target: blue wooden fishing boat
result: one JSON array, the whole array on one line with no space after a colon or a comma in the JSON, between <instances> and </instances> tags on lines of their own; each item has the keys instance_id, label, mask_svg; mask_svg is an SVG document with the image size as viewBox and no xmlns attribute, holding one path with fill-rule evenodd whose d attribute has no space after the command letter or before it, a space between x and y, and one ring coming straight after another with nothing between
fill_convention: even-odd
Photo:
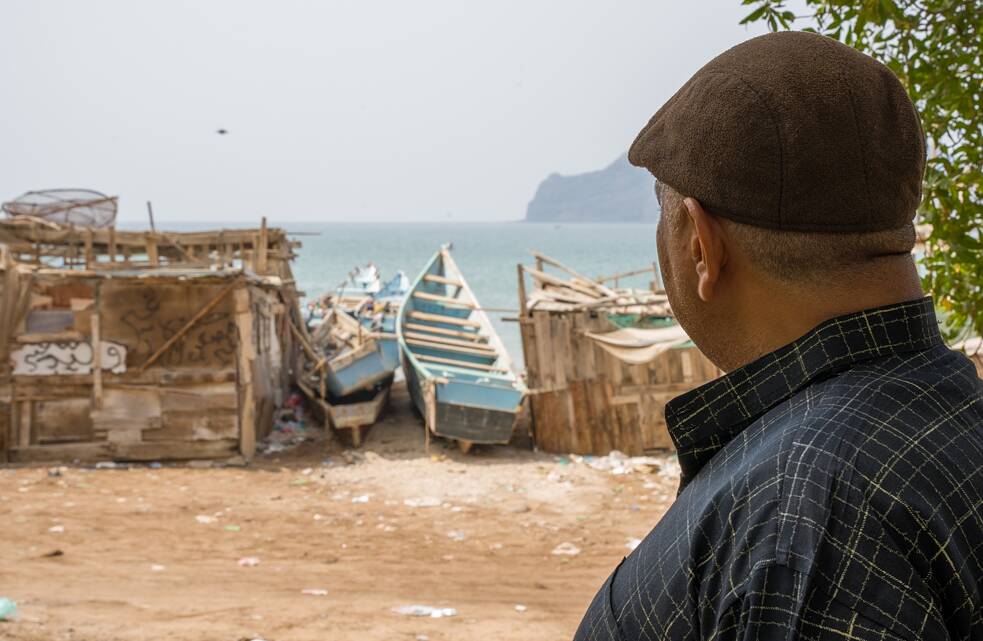
<instances>
[{"instance_id":1,"label":"blue wooden fishing boat","mask_svg":"<svg viewBox=\"0 0 983 641\"><path fill-rule=\"evenodd\" d=\"M330 310L323 323L313 332L313 342L324 355L324 360L319 366L324 382L325 392L336 398L340 398L390 382L400 362L397 338L395 334L367 330L358 320L339 307L335 307Z\"/></svg>"},{"instance_id":2,"label":"blue wooden fishing boat","mask_svg":"<svg viewBox=\"0 0 983 641\"><path fill-rule=\"evenodd\" d=\"M443 246L433 257L411 287L398 315L397 330L408 388L416 406L424 418L428 433L458 441L465 452L475 443L506 443L510 440L526 389L512 370L510 359L487 314L481 308L452 257L448 246Z\"/></svg>"}]
</instances>

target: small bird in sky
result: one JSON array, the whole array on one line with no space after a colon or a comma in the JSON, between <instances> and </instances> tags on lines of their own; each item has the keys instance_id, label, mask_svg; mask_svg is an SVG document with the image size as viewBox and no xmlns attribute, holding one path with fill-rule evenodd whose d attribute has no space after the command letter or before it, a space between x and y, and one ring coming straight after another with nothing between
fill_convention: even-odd
<instances>
[{"instance_id":1,"label":"small bird in sky","mask_svg":"<svg viewBox=\"0 0 983 641\"><path fill-rule=\"evenodd\" d=\"M217 130L217 133L220 135L224 135L228 134L228 130L224 129L225 128L221 128Z\"/></svg>"}]
</instances>

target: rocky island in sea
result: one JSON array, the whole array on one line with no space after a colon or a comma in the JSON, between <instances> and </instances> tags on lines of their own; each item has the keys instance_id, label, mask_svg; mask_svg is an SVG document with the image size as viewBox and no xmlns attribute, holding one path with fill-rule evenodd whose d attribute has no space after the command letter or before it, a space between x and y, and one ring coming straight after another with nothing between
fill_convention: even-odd
<instances>
[{"instance_id":1,"label":"rocky island in sea","mask_svg":"<svg viewBox=\"0 0 983 641\"><path fill-rule=\"evenodd\" d=\"M657 220L660 212L654 192L654 179L648 171L631 166L625 154L603 169L587 173L565 176L554 173L547 177L539 186L534 197L527 207L525 222L623 222L628 223L651 222Z\"/></svg>"}]
</instances>

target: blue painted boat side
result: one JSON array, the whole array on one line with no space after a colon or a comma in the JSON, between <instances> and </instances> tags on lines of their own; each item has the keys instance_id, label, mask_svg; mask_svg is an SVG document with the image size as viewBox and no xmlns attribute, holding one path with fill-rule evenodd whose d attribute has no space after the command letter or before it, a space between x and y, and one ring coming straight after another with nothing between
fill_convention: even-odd
<instances>
[{"instance_id":1,"label":"blue painted boat side","mask_svg":"<svg viewBox=\"0 0 983 641\"><path fill-rule=\"evenodd\" d=\"M392 376L399 364L399 349L397 339L393 336L376 339L376 349L357 360L341 368L335 369L328 365L326 379L328 390L336 397L348 395L371 387L381 381Z\"/></svg>"},{"instance_id":2,"label":"blue painted boat side","mask_svg":"<svg viewBox=\"0 0 983 641\"><path fill-rule=\"evenodd\" d=\"M510 412L517 412L523 397L523 393L511 386L500 386L491 384L491 380L485 381L480 380L468 381L455 379L448 382L437 384L436 391L438 403L454 404L464 406Z\"/></svg>"}]
</instances>

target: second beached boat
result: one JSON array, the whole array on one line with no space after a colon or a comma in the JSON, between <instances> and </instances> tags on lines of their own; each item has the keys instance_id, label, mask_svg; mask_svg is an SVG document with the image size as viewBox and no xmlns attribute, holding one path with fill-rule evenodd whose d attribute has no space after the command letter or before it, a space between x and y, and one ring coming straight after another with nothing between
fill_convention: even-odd
<instances>
[{"instance_id":1,"label":"second beached boat","mask_svg":"<svg viewBox=\"0 0 983 641\"><path fill-rule=\"evenodd\" d=\"M428 432L458 441L465 452L474 443L506 443L510 440L526 390L511 368L511 361L487 314L481 310L474 295L450 254L449 247L443 246L433 257L413 284L398 316L397 329L408 387L414 402L424 419Z\"/></svg>"}]
</instances>

